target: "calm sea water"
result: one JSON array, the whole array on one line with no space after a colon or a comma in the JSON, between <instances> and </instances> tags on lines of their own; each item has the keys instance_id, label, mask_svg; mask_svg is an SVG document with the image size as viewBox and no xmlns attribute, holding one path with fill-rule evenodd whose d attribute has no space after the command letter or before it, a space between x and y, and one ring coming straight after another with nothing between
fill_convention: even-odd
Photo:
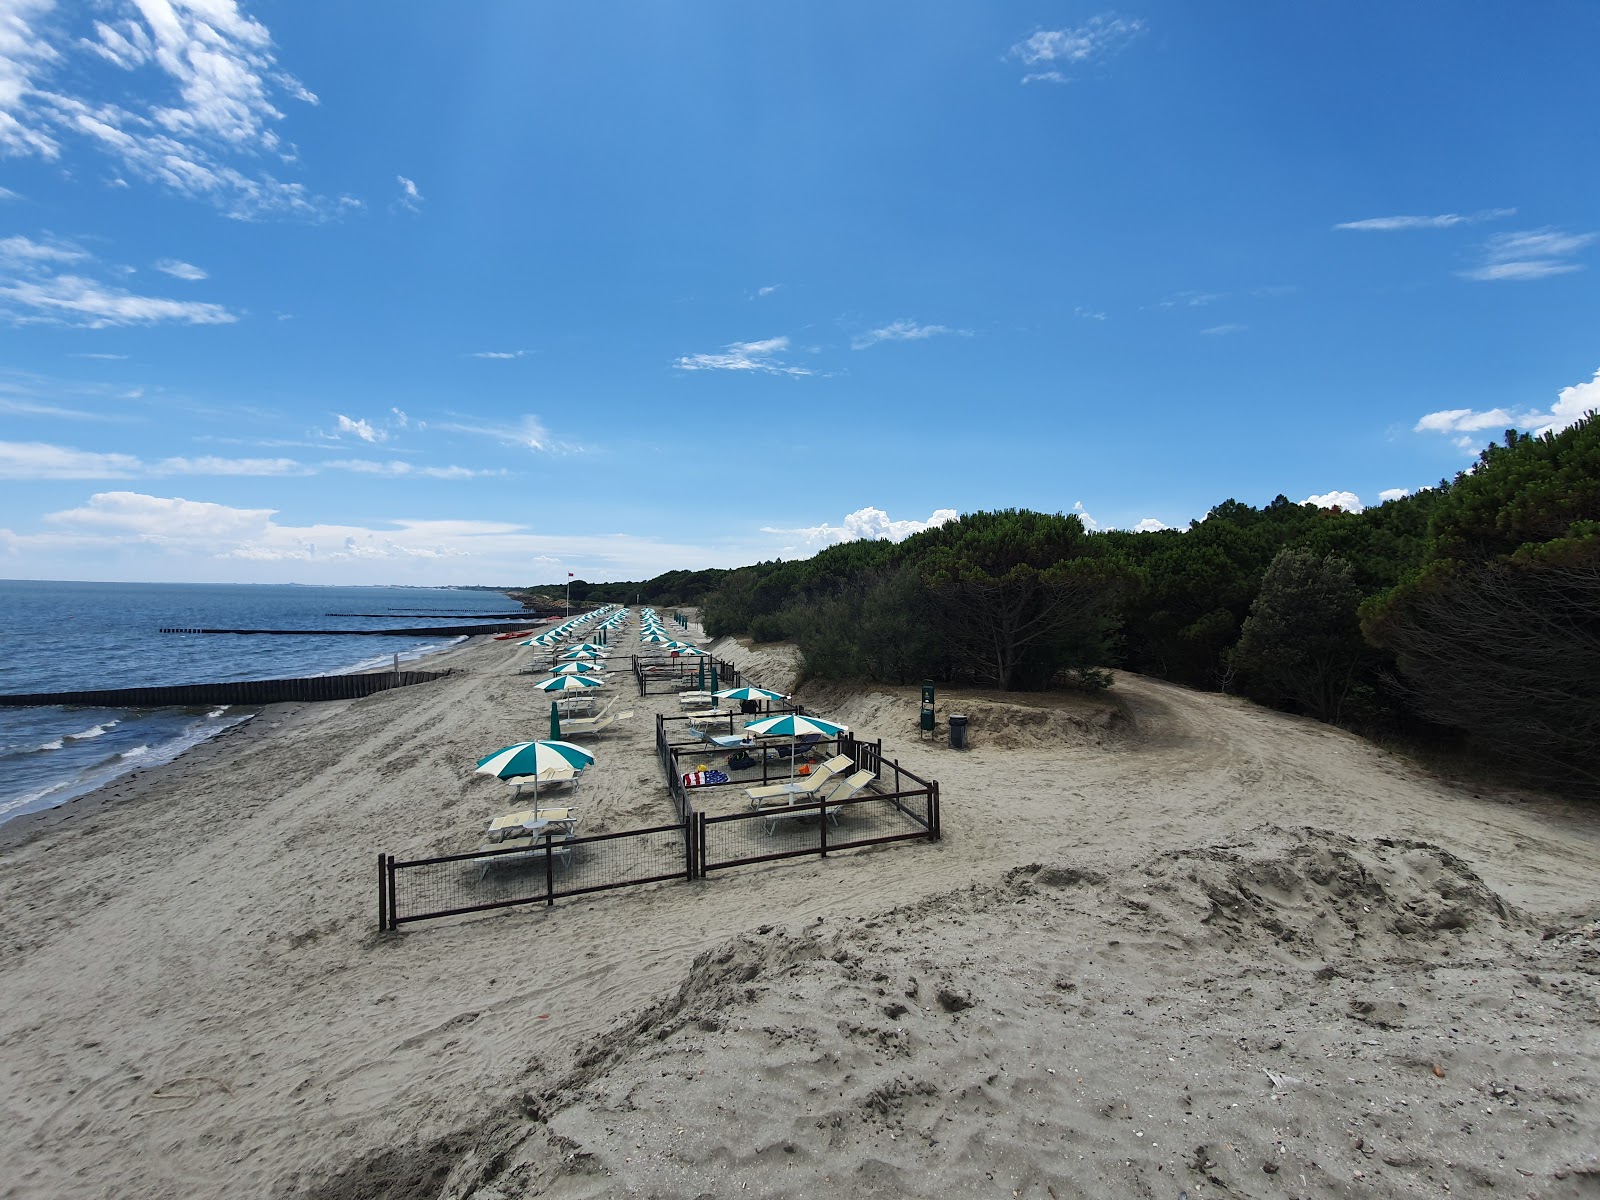
<instances>
[{"instance_id":1,"label":"calm sea water","mask_svg":"<svg viewBox=\"0 0 1600 1200\"><path fill-rule=\"evenodd\" d=\"M115 584L0 580L0 693L27 693L182 684L340 673L384 665L396 654L408 662L460 640L443 637L180 635L158 633L161 627L348 629L427 626L431 619L458 624L516 610L517 605L498 593L444 589L243 585ZM0 710L0 820L60 804L138 767L159 764L250 716L225 707L128 710L50 707ZM334 614L391 614L365 617Z\"/></svg>"}]
</instances>

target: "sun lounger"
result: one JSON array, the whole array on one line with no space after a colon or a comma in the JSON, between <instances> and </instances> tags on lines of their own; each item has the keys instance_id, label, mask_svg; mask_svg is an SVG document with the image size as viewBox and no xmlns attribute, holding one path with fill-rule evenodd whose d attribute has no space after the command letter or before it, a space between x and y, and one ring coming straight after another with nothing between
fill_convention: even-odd
<instances>
[{"instance_id":1,"label":"sun lounger","mask_svg":"<svg viewBox=\"0 0 1600 1200\"><path fill-rule=\"evenodd\" d=\"M745 789L753 807L760 807L763 801L772 801L780 805L804 800L818 798L815 794L819 792L829 780L854 763L848 755L839 755L819 765L804 781L752 787Z\"/></svg>"},{"instance_id":2,"label":"sun lounger","mask_svg":"<svg viewBox=\"0 0 1600 1200\"><path fill-rule=\"evenodd\" d=\"M618 723L632 718L635 714L631 709L614 715L609 714L591 718L580 718L561 722L562 737L599 734Z\"/></svg>"},{"instance_id":3,"label":"sun lounger","mask_svg":"<svg viewBox=\"0 0 1600 1200\"><path fill-rule=\"evenodd\" d=\"M694 706L704 707L709 706L715 706L716 700L711 692L702 690L691 690L677 693L680 707L686 708Z\"/></svg>"},{"instance_id":4,"label":"sun lounger","mask_svg":"<svg viewBox=\"0 0 1600 1200\"><path fill-rule=\"evenodd\" d=\"M752 803L762 814L769 836L775 833L778 822L793 818L806 818L820 813L829 823L837 825L838 807L833 802L851 800L875 778L871 771L862 770L845 777L833 777L819 792L809 795L794 795L786 803L775 805L764 805L754 801ZM821 800L827 806L820 808L795 807L815 803Z\"/></svg>"}]
</instances>

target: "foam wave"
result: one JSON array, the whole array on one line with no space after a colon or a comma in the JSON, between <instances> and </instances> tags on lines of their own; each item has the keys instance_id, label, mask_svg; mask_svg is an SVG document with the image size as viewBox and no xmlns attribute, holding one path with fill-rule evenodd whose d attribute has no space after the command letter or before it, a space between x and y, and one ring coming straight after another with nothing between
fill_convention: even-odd
<instances>
[{"instance_id":1,"label":"foam wave","mask_svg":"<svg viewBox=\"0 0 1600 1200\"><path fill-rule=\"evenodd\" d=\"M148 745L141 745L120 753L118 757L125 760L143 756L149 753L152 748Z\"/></svg>"},{"instance_id":2,"label":"foam wave","mask_svg":"<svg viewBox=\"0 0 1600 1200\"><path fill-rule=\"evenodd\" d=\"M114 720L96 725L82 731L66 735L67 740L86 740L102 736L110 729L118 725L121 721Z\"/></svg>"},{"instance_id":3,"label":"foam wave","mask_svg":"<svg viewBox=\"0 0 1600 1200\"><path fill-rule=\"evenodd\" d=\"M37 752L43 752L61 750L64 746L64 738L58 738L51 741L43 743L35 748Z\"/></svg>"}]
</instances>

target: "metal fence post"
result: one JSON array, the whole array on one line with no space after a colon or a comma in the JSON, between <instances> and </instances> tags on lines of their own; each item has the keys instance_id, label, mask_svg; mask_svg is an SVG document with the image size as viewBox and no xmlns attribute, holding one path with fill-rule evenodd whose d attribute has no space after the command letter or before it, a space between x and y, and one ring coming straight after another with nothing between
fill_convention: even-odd
<instances>
[{"instance_id":1,"label":"metal fence post","mask_svg":"<svg viewBox=\"0 0 1600 1200\"><path fill-rule=\"evenodd\" d=\"M553 845L547 836L545 848L546 868L546 886L547 892L546 899L547 907L552 906L554 898L553 893Z\"/></svg>"},{"instance_id":2,"label":"metal fence post","mask_svg":"<svg viewBox=\"0 0 1600 1200\"><path fill-rule=\"evenodd\" d=\"M931 840L941 840L941 824L939 785L937 781L932 781L929 786L929 808Z\"/></svg>"},{"instance_id":3,"label":"metal fence post","mask_svg":"<svg viewBox=\"0 0 1600 1200\"><path fill-rule=\"evenodd\" d=\"M395 859L393 855L386 855L386 869L388 904L388 929L392 931L398 928Z\"/></svg>"},{"instance_id":4,"label":"metal fence post","mask_svg":"<svg viewBox=\"0 0 1600 1200\"><path fill-rule=\"evenodd\" d=\"M385 867L385 855L380 852L378 856L378 896L379 918L378 927L380 931L386 929L387 913L387 901Z\"/></svg>"},{"instance_id":5,"label":"metal fence post","mask_svg":"<svg viewBox=\"0 0 1600 1200\"><path fill-rule=\"evenodd\" d=\"M826 806L818 810L819 819L819 840L821 857L827 857L827 826L828 820Z\"/></svg>"}]
</instances>

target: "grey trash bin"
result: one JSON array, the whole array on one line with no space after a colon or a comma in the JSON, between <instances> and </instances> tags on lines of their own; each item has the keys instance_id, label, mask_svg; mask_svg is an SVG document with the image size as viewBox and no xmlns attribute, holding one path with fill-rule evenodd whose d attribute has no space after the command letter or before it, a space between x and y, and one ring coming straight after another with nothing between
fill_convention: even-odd
<instances>
[{"instance_id":1,"label":"grey trash bin","mask_svg":"<svg viewBox=\"0 0 1600 1200\"><path fill-rule=\"evenodd\" d=\"M966 715L952 713L947 718L949 727L950 747L957 749L966 749L968 719Z\"/></svg>"}]
</instances>

